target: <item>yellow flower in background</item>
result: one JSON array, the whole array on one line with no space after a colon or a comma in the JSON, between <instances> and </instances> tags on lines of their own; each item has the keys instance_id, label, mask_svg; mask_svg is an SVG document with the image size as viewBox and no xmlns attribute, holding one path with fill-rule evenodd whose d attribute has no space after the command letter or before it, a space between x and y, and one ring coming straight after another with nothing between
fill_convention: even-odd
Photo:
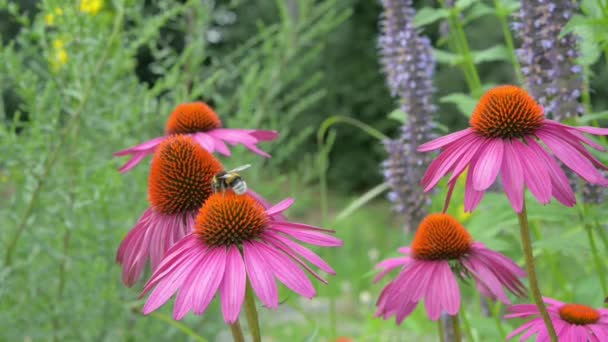
<instances>
[{"instance_id":1,"label":"yellow flower in background","mask_svg":"<svg viewBox=\"0 0 608 342\"><path fill-rule=\"evenodd\" d=\"M50 57L50 63L53 70L58 70L64 65L68 62L68 54L64 46L66 45L62 39L55 39L52 44L52 51Z\"/></svg>"},{"instance_id":2,"label":"yellow flower in background","mask_svg":"<svg viewBox=\"0 0 608 342\"><path fill-rule=\"evenodd\" d=\"M80 5L80 11L86 13L93 15L97 14L102 8L103 6L103 0L81 0Z\"/></svg>"},{"instance_id":3,"label":"yellow flower in background","mask_svg":"<svg viewBox=\"0 0 608 342\"><path fill-rule=\"evenodd\" d=\"M53 26L55 23L55 17L61 16L63 14L63 10L62 9L57 7L51 12L53 13L47 13L44 17L45 23L49 26Z\"/></svg>"},{"instance_id":4,"label":"yellow flower in background","mask_svg":"<svg viewBox=\"0 0 608 342\"><path fill-rule=\"evenodd\" d=\"M472 214L464 211L464 203L461 203L457 210L457 214L456 216L460 222L465 222L469 219Z\"/></svg>"}]
</instances>

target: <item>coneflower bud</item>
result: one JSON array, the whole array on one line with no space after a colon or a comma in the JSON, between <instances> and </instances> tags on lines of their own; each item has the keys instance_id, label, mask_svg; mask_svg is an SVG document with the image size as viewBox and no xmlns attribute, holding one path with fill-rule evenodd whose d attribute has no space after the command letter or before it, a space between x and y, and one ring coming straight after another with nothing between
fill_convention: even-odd
<instances>
[{"instance_id":1,"label":"coneflower bud","mask_svg":"<svg viewBox=\"0 0 608 342\"><path fill-rule=\"evenodd\" d=\"M390 157L383 163L384 175L392 190L388 196L395 204L394 208L399 212L406 214L406 228L414 229L426 213L425 208L429 200L420 187L419 180L430 161L430 157L417 153L417 146L432 138L433 121L432 116L436 108L432 101L434 91L432 80L435 64L432 54L432 47L429 39L420 35L413 24L415 13L411 0L400 1L396 0L383 0L382 4L384 8L381 21L382 31L379 41L381 53L381 60L391 94L400 98L401 108L407 116L407 122L402 128L402 136L396 140L385 142L385 147Z\"/></svg>"},{"instance_id":2,"label":"coneflower bud","mask_svg":"<svg viewBox=\"0 0 608 342\"><path fill-rule=\"evenodd\" d=\"M565 0L552 1L542 0L527 0L522 1L517 23L513 24L522 41L518 54L525 79L526 86L530 93L544 108L549 117L558 121L582 114L583 106L578 100L582 91L583 75L581 66L575 64L578 54L576 47L576 37L572 34L568 34L561 38L559 37L562 30L578 7L577 1Z\"/></svg>"}]
</instances>

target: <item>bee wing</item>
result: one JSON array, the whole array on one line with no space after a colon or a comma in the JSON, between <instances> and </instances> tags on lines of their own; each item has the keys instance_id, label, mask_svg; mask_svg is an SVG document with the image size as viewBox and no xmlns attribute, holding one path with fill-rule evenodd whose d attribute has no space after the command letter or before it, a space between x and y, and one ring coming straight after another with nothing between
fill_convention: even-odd
<instances>
[{"instance_id":1,"label":"bee wing","mask_svg":"<svg viewBox=\"0 0 608 342\"><path fill-rule=\"evenodd\" d=\"M250 165L252 164L247 164L240 166L235 168L235 169L228 171L227 172L227 173L231 173L238 172L242 171L252 166Z\"/></svg>"}]
</instances>

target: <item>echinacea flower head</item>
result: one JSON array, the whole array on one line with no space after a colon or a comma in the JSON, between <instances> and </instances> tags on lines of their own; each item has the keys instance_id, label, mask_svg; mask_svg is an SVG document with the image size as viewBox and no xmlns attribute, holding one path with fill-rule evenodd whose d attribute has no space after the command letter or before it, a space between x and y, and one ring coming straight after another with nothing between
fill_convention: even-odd
<instances>
[{"instance_id":1,"label":"echinacea flower head","mask_svg":"<svg viewBox=\"0 0 608 342\"><path fill-rule=\"evenodd\" d=\"M333 247L342 245L342 241L327 234L333 231L298 223L272 220L272 216L282 212L291 206L293 199L287 199L267 209L247 194L237 195L229 189L225 194L212 194L197 215L194 230L171 248L144 288L142 296L154 288L143 309L143 314L149 314L164 304L177 292L173 315L176 320L182 319L190 310L201 316L218 291L224 319L227 323L234 323L238 318L245 295L246 283L250 283L254 292L264 305L270 308L278 308L279 300L276 279L301 296L312 299L317 293L302 267L322 282L327 282L310 267L307 262L330 274L335 274L334 270L316 254L294 240L318 246Z\"/></svg>"},{"instance_id":2,"label":"echinacea flower head","mask_svg":"<svg viewBox=\"0 0 608 342\"><path fill-rule=\"evenodd\" d=\"M384 260L375 266L381 270L373 282L377 282L393 270L400 268L399 274L384 288L377 302L376 316L387 319L394 315L398 324L411 314L421 300L425 301L426 313L431 320L438 320L443 312L453 316L460 310L460 291L457 278L471 278L475 281L477 289L482 295L494 300L499 300L504 303L510 303L504 288L516 295L525 296L525 288L518 277L525 277L525 272L512 261L505 256L489 249L479 242L475 242L465 228L454 218L446 214L430 214L422 221L418 229L410 247L403 247L398 250L405 256Z\"/></svg>"},{"instance_id":3,"label":"echinacea flower head","mask_svg":"<svg viewBox=\"0 0 608 342\"><path fill-rule=\"evenodd\" d=\"M576 202L573 190L566 175L554 157L590 184L608 186L608 181L598 169L608 169L586 149L585 145L604 152L604 148L583 134L608 135L608 129L583 126L579 127L568 126L545 118L543 108L524 90L516 86L507 85L492 88L482 96L471 117L469 128L435 139L420 146L419 151L426 152L441 149L441 153L430 165L422 180L425 191L429 191L436 186L442 177L451 174L448 183L449 188L445 206L447 208L456 180L468 168L464 197L465 211L472 212L480 202L485 192L494 182L499 174L506 194L514 210L519 213L523 210L524 192L525 185L541 204L548 204L552 197L566 206L573 206Z\"/></svg>"},{"instance_id":4,"label":"echinacea flower head","mask_svg":"<svg viewBox=\"0 0 608 342\"><path fill-rule=\"evenodd\" d=\"M117 260L123 267L122 278L125 285L132 286L139 278L149 258L153 270L157 268L166 252L170 247L192 230L198 210L212 193L211 184L213 176L223 170L222 165L211 154L195 143L192 137L181 135L175 135L163 141L154 155L149 180L148 191L150 206L139 219L134 228L128 233L118 249Z\"/></svg>"},{"instance_id":5,"label":"echinacea flower head","mask_svg":"<svg viewBox=\"0 0 608 342\"><path fill-rule=\"evenodd\" d=\"M121 156L132 155L131 159L118 170L122 172L126 172L132 169L148 155L154 152L157 147L169 136L179 134L189 135L206 150L212 153L216 152L230 157L231 151L226 144L235 145L240 144L257 154L266 157L270 157L270 155L258 148L257 143L264 141L270 141L276 139L278 135L275 131L246 129L234 129L222 128L222 123L218 116L213 109L203 102L193 102L178 105L170 115L166 125L165 136L155 138L133 147L114 153L115 156Z\"/></svg>"},{"instance_id":6,"label":"echinacea flower head","mask_svg":"<svg viewBox=\"0 0 608 342\"><path fill-rule=\"evenodd\" d=\"M568 304L546 297L542 299L547 305L547 311L554 327L559 341L578 341L585 342L590 341L595 342L608 341L608 309L600 308L596 309L585 305L577 304ZM505 318L522 318L531 320L515 330L507 336L507 341L522 333L519 341L525 341L536 335L536 342L550 341L544 322L536 305L530 304L519 304L508 307L509 314L505 315Z\"/></svg>"}]
</instances>

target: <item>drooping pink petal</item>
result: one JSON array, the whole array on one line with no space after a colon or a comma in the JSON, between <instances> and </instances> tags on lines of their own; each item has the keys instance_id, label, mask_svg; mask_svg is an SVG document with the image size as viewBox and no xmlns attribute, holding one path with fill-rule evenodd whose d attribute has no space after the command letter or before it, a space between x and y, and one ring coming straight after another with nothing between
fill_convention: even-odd
<instances>
[{"instance_id":1,"label":"drooping pink petal","mask_svg":"<svg viewBox=\"0 0 608 342\"><path fill-rule=\"evenodd\" d=\"M484 151L482 151L471 161L465 185L464 206L464 212L471 212L478 206L482 199L484 195L485 191L478 191L474 189L472 178L475 171L476 166L478 158Z\"/></svg>"},{"instance_id":2,"label":"drooping pink petal","mask_svg":"<svg viewBox=\"0 0 608 342\"><path fill-rule=\"evenodd\" d=\"M118 170L120 173L124 173L129 171L132 169L142 161L147 155L151 153L143 152L134 152L132 158L128 160L125 164L121 166Z\"/></svg>"},{"instance_id":3,"label":"drooping pink petal","mask_svg":"<svg viewBox=\"0 0 608 342\"><path fill-rule=\"evenodd\" d=\"M600 172L594 167L590 161L581 154L580 154L578 150L562 140L548 132L542 131L539 130L536 134L551 150L562 162L584 179L593 184L597 184L604 185L606 182Z\"/></svg>"},{"instance_id":4,"label":"drooping pink petal","mask_svg":"<svg viewBox=\"0 0 608 342\"><path fill-rule=\"evenodd\" d=\"M427 272L430 274L429 280L425 289L426 291L424 298L426 311L429 318L434 321L440 318L442 312L445 311L452 316L459 311L460 295L458 285L448 263L446 262L434 262ZM450 307L444 307L443 303L449 303Z\"/></svg>"},{"instance_id":5,"label":"drooping pink petal","mask_svg":"<svg viewBox=\"0 0 608 342\"><path fill-rule=\"evenodd\" d=\"M429 166L421 181L425 191L428 191L437 185L440 179L453 169L453 166L461 159L462 155L466 153L471 142L476 139L476 135L470 135L457 141L444 150L438 157L433 160Z\"/></svg>"},{"instance_id":6,"label":"drooping pink petal","mask_svg":"<svg viewBox=\"0 0 608 342\"><path fill-rule=\"evenodd\" d=\"M287 198L271 207L266 209L266 213L268 216L272 216L278 214L279 214L288 209L294 203L294 199L292 198Z\"/></svg>"},{"instance_id":7,"label":"drooping pink petal","mask_svg":"<svg viewBox=\"0 0 608 342\"><path fill-rule=\"evenodd\" d=\"M271 130L249 130L249 134L254 137L259 141L270 141L275 140L279 136L278 132Z\"/></svg>"},{"instance_id":8,"label":"drooping pink petal","mask_svg":"<svg viewBox=\"0 0 608 342\"><path fill-rule=\"evenodd\" d=\"M551 179L547 170L546 166L529 147L518 140L513 140L513 145L515 153L519 155L521 159L524 173L524 180L531 193L535 196L540 203L545 204L550 202L552 195Z\"/></svg>"},{"instance_id":9,"label":"drooping pink petal","mask_svg":"<svg viewBox=\"0 0 608 342\"><path fill-rule=\"evenodd\" d=\"M151 153L156 147L166 139L166 137L158 137L150 140L143 143L114 153L113 156L123 156L131 154L134 154L134 152L147 152Z\"/></svg>"},{"instance_id":10,"label":"drooping pink petal","mask_svg":"<svg viewBox=\"0 0 608 342\"><path fill-rule=\"evenodd\" d=\"M246 271L252 287L257 296L258 296L263 304L269 308L278 308L278 292L276 284L269 266L265 260L265 257L259 249L257 244L245 241L243 245L244 258L246 267Z\"/></svg>"},{"instance_id":11,"label":"drooping pink petal","mask_svg":"<svg viewBox=\"0 0 608 342\"><path fill-rule=\"evenodd\" d=\"M264 232L260 237L261 241L268 244L270 247L274 248L279 252L285 253L289 258L297 263L317 279L325 284L329 282L322 277L310 267L307 263L303 261L301 257L283 243L274 237L280 236L280 234L269 232Z\"/></svg>"},{"instance_id":12,"label":"drooping pink petal","mask_svg":"<svg viewBox=\"0 0 608 342\"><path fill-rule=\"evenodd\" d=\"M173 271L159 281L156 287L153 291L144 305L143 312L146 315L154 311L161 306L180 288L193 269L198 263L201 260L197 258L192 258L181 263L180 267L176 267ZM146 289L143 290L142 295L145 293ZM153 274L151 281L155 278Z\"/></svg>"},{"instance_id":13,"label":"drooping pink petal","mask_svg":"<svg viewBox=\"0 0 608 342\"><path fill-rule=\"evenodd\" d=\"M374 269L378 269L382 270L373 278L373 283L376 283L382 279L386 275L393 270L399 267L403 266L408 262L409 258L405 257L399 257L397 258L392 258L386 259L379 263L374 266Z\"/></svg>"},{"instance_id":14,"label":"drooping pink petal","mask_svg":"<svg viewBox=\"0 0 608 342\"><path fill-rule=\"evenodd\" d=\"M206 133L202 132L199 132L192 134L192 136L197 143L207 151L211 153L215 152L215 142L216 140L211 136Z\"/></svg>"},{"instance_id":15,"label":"drooping pink petal","mask_svg":"<svg viewBox=\"0 0 608 342\"><path fill-rule=\"evenodd\" d=\"M524 191L524 179L522 162L510 143L505 143L503 161L501 167L501 177L505 193L513 208L518 214L523 210Z\"/></svg>"},{"instance_id":16,"label":"drooping pink petal","mask_svg":"<svg viewBox=\"0 0 608 342\"><path fill-rule=\"evenodd\" d=\"M438 149L443 147L451 143L467 136L474 133L471 127L463 130L446 135L433 140L429 142L423 144L418 147L417 152L426 152Z\"/></svg>"},{"instance_id":17,"label":"drooping pink petal","mask_svg":"<svg viewBox=\"0 0 608 342\"><path fill-rule=\"evenodd\" d=\"M462 157L454 167L452 171L452 175L449 179L449 182L455 181L473 161L477 159L482 150L482 147L486 145L488 141L488 139L473 135L475 138L465 150L465 154L462 155Z\"/></svg>"},{"instance_id":18,"label":"drooping pink petal","mask_svg":"<svg viewBox=\"0 0 608 342\"><path fill-rule=\"evenodd\" d=\"M230 324L236 322L239 316L244 299L246 286L246 273L244 261L237 247L233 245L228 248L226 263L226 270L220 288L221 306L225 322Z\"/></svg>"},{"instance_id":19,"label":"drooping pink petal","mask_svg":"<svg viewBox=\"0 0 608 342\"><path fill-rule=\"evenodd\" d=\"M174 307L173 318L180 321L192 308L198 314L202 314L215 295L224 275L225 267L226 252L224 247L216 247L209 249L205 255L194 265L185 279L179 290Z\"/></svg>"},{"instance_id":20,"label":"drooping pink petal","mask_svg":"<svg viewBox=\"0 0 608 342\"><path fill-rule=\"evenodd\" d=\"M294 242L287 238L279 234L276 234L272 232L266 232L266 234L279 241L312 264L327 273L332 275L336 274L333 268L328 264L319 256L309 249L299 244Z\"/></svg>"},{"instance_id":21,"label":"drooping pink petal","mask_svg":"<svg viewBox=\"0 0 608 342\"><path fill-rule=\"evenodd\" d=\"M325 234L314 231L310 231L294 229L291 229L284 226L273 225L269 225L269 229L271 229L288 235L300 241L314 245L320 246L333 247L341 246L343 243L343 241L332 236L325 235Z\"/></svg>"},{"instance_id":22,"label":"drooping pink petal","mask_svg":"<svg viewBox=\"0 0 608 342\"><path fill-rule=\"evenodd\" d=\"M492 185L497 176L502 164L503 160L504 143L502 139L491 139L481 152L473 170L472 180L474 189L478 191L484 191Z\"/></svg>"},{"instance_id":23,"label":"drooping pink petal","mask_svg":"<svg viewBox=\"0 0 608 342\"><path fill-rule=\"evenodd\" d=\"M551 179L552 191L552 195L561 203L569 207L573 206L576 202L575 194L566 175L562 169L557 163L555 159L550 156L534 139L528 137L527 141L529 146L546 166Z\"/></svg>"},{"instance_id":24,"label":"drooping pink petal","mask_svg":"<svg viewBox=\"0 0 608 342\"><path fill-rule=\"evenodd\" d=\"M279 252L275 249L261 242L254 242L259 251L264 255L266 263L267 263L275 277L293 291L309 299L315 296L316 292L310 280L302 270L287 256Z\"/></svg>"},{"instance_id":25,"label":"drooping pink petal","mask_svg":"<svg viewBox=\"0 0 608 342\"><path fill-rule=\"evenodd\" d=\"M539 324L539 320L537 319L533 319L513 331L509 334L507 335L506 339L509 340L523 332L529 329L529 331L535 333ZM519 341L524 341L523 339ZM543 326L544 328L544 323Z\"/></svg>"}]
</instances>

